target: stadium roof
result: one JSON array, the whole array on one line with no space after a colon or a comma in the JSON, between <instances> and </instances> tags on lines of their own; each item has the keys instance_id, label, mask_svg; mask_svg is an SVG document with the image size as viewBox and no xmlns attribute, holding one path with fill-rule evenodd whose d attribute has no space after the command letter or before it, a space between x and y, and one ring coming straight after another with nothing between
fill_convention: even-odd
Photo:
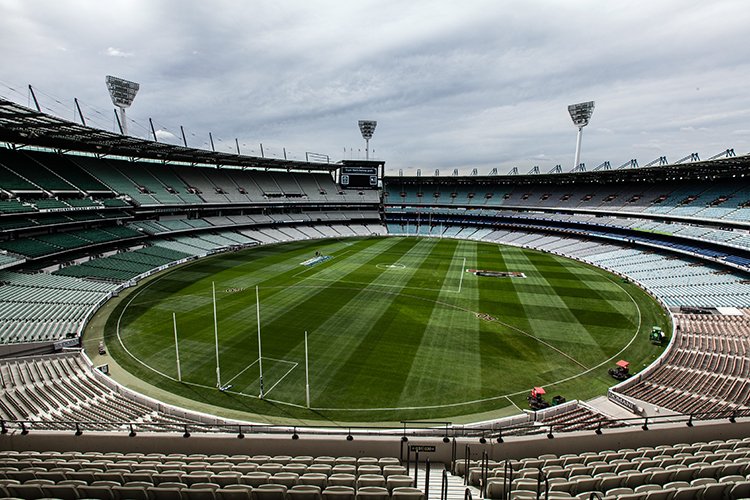
<instances>
[{"instance_id":1,"label":"stadium roof","mask_svg":"<svg viewBox=\"0 0 750 500\"><path fill-rule=\"evenodd\" d=\"M332 163L295 161L271 158L264 158L185 147L162 143L114 133L81 125L27 108L6 99L0 98L0 141L21 145L48 148L56 150L92 153L104 156L115 156L171 162L248 168L317 171L330 171L340 168L340 164Z\"/></svg>"},{"instance_id":2,"label":"stadium roof","mask_svg":"<svg viewBox=\"0 0 750 500\"><path fill-rule=\"evenodd\" d=\"M731 156L703 161L697 160L685 163L678 163L656 166L590 171L493 175L480 175L422 176L389 176L385 179L392 182L454 184L481 183L506 184L532 184L553 183L558 184L587 183L638 182L653 182L683 180L695 180L746 177L750 180L750 153L739 156Z\"/></svg>"}]
</instances>

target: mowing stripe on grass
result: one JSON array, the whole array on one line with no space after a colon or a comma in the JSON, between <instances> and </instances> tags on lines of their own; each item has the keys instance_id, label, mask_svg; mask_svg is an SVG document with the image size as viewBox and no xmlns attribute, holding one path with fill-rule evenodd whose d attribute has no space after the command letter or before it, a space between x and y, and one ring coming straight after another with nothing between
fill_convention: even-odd
<instances>
[{"instance_id":1,"label":"mowing stripe on grass","mask_svg":"<svg viewBox=\"0 0 750 500\"><path fill-rule=\"evenodd\" d=\"M311 385L316 385L312 395L316 407L337 405L345 395L350 406L371 403L371 396L363 393L368 384L382 384L382 376L387 378L390 374L388 370L382 370L382 366L388 364L388 359L382 359L367 371L362 370L366 360L370 358L372 350L378 348L376 340L386 342L385 336L392 335L393 329L382 328L383 322L408 321L407 316L399 317L399 311L392 308L392 304L397 300L400 289L394 288L387 295L377 290L384 280L395 285L397 280L403 288L417 271L415 255L421 264L429 254L425 251L436 244L430 240L410 239L406 240L413 246L396 263L410 262L410 266L397 276L393 273L383 272L373 280L371 285L364 288L347 302L348 314L330 318L311 339L319 350L325 353L325 360L311 367ZM346 336L338 335L333 337L327 332L340 331L353 315L358 318L357 324L344 329L348 332ZM315 381L315 374L327 374L327 380L322 384ZM391 352L390 356L401 357L401 352ZM373 302L373 292L379 298ZM340 380L347 380L346 384L341 385ZM381 352L385 357L390 354ZM365 349L358 349L361 345Z\"/></svg>"},{"instance_id":2,"label":"mowing stripe on grass","mask_svg":"<svg viewBox=\"0 0 750 500\"><path fill-rule=\"evenodd\" d=\"M416 400L439 402L438 399L463 399L477 397L481 379L480 352L478 332L478 320L473 314L450 307L440 307L436 301L432 307L429 316L425 322L417 351L413 357L406 380L398 400L399 405L408 406ZM449 240L453 246L453 253L450 259L450 266L444 276L444 284L436 298L437 301L454 302L456 297L452 282L457 268L463 274L463 260L469 256L468 261L471 265L475 261L476 245L465 241ZM466 286L460 298L460 302L465 308L476 309L478 295L476 287Z\"/></svg>"},{"instance_id":3,"label":"mowing stripe on grass","mask_svg":"<svg viewBox=\"0 0 750 500\"><path fill-rule=\"evenodd\" d=\"M568 331L574 331L573 325L565 321L577 322L576 318L569 312L567 307L554 292L550 287L550 295L546 299L544 304L537 303L534 296L525 295L522 288L529 280L538 284L547 283L534 266L526 259L523 251L513 247L509 247L506 253L501 253L501 258L506 262L505 266L510 270L525 272L527 276L526 280L521 281L511 279L510 282L516 297L516 301L528 323L529 331L516 328L500 319L498 321L515 330L536 339L540 343L582 368L587 369L585 365L543 338L550 338L548 332L557 324L566 326ZM547 356L548 350L538 351L540 355ZM554 363L558 360L548 357L548 362ZM506 256L510 256L510 260L514 264L508 264ZM551 303L558 303L557 307L547 305ZM550 326L550 316L555 323ZM585 331L582 325L578 325L580 329Z\"/></svg>"}]
</instances>

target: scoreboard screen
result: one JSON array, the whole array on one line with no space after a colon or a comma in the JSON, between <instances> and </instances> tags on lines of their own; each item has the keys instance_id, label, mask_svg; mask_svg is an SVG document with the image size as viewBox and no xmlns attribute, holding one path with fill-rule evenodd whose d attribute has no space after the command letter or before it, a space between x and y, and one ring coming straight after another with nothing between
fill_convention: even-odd
<instances>
[{"instance_id":1,"label":"scoreboard screen","mask_svg":"<svg viewBox=\"0 0 750 500\"><path fill-rule=\"evenodd\" d=\"M379 169L375 166L343 166L340 172L340 183L343 188L362 189L376 189L378 186Z\"/></svg>"}]
</instances>

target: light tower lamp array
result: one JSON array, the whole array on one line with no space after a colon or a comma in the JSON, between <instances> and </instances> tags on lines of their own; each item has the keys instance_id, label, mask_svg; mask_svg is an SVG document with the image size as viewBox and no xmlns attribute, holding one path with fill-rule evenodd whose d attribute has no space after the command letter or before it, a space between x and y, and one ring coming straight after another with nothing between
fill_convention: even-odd
<instances>
[{"instance_id":1,"label":"light tower lamp array","mask_svg":"<svg viewBox=\"0 0 750 500\"><path fill-rule=\"evenodd\" d=\"M372 137L378 121L366 120L359 120L358 124L362 136L366 141L366 159L369 160L369 141Z\"/></svg>"},{"instance_id":2,"label":"light tower lamp array","mask_svg":"<svg viewBox=\"0 0 750 500\"><path fill-rule=\"evenodd\" d=\"M128 135L125 109L131 105L140 87L138 83L107 75L105 81L111 97L113 104L119 109L120 113L119 119L121 132L124 135Z\"/></svg>"},{"instance_id":3,"label":"light tower lamp array","mask_svg":"<svg viewBox=\"0 0 750 500\"><path fill-rule=\"evenodd\" d=\"M580 164L582 133L583 128L588 124L594 109L594 101L585 102L571 105L568 106L568 110L574 125L578 127L577 141L575 154L574 169L578 168Z\"/></svg>"}]
</instances>

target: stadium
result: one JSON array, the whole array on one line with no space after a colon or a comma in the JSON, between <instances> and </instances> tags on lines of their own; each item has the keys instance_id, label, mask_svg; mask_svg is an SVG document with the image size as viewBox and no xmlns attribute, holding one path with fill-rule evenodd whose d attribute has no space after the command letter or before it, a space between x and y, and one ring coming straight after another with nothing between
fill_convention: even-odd
<instances>
[{"instance_id":1,"label":"stadium","mask_svg":"<svg viewBox=\"0 0 750 500\"><path fill-rule=\"evenodd\" d=\"M676 163L564 173L434 177L382 175L382 161L296 162L194 150L92 129L4 100L2 108L2 278L2 418L6 487L11 494L32 498L47 485L14 478L51 479L52 454L32 454L35 435L66 443L68 435L94 450L106 439L142 440L143 434L176 435L174 448L184 447L182 434L231 435L230 449L242 434L290 456L311 455L309 439L332 455L355 454L342 437L353 436L368 456L395 446L400 467L409 442L436 442L468 484L490 498L537 493L541 483L553 497L595 491L612 495L590 465L586 480L550 474L547 441L558 433L648 442L660 435L742 435L747 408L748 269L750 246L746 231L750 191L740 180L748 173L750 158L729 151L705 161L694 155ZM659 479L691 476L691 489L737 491L741 440L727 439L683 446L691 458L671 472L659 457L683 449L635 446L628 463L638 480L622 479L604 466L619 486L652 498L644 487ZM513 451L514 444L539 448L539 458L504 463L500 457ZM98 476L113 478L106 467L75 494L88 496ZM627 372L621 383L610 374L621 359ZM380 463L373 486L389 484ZM453 443L465 442L471 460ZM667 335L653 339L656 327Z\"/></svg>"},{"instance_id":2,"label":"stadium","mask_svg":"<svg viewBox=\"0 0 750 500\"><path fill-rule=\"evenodd\" d=\"M708 138L677 156L667 156L653 138L634 144L629 129L607 112L607 127L591 131L612 138L602 149L659 151L650 158L587 163L581 139L594 113L595 101L561 101L553 63L542 69L544 103L578 131L573 168L548 158L541 143L507 142L511 161L482 160L498 144L481 131L484 113L508 112L508 136L554 139L534 113L521 121L511 108L530 106L526 87L497 109L482 100L478 113L457 114L454 123L415 103L434 90L441 105L452 112L470 100L451 82L431 81L417 92L377 96L399 110L350 124L365 148L334 155L250 146L209 133L203 146L188 130L136 122L127 114L138 94L155 113L166 113L154 93L185 84L169 107L184 106L193 121L212 120L194 101L221 102L194 66L175 64L157 75L151 88L111 75L104 80L115 111L104 114L75 99L71 108L47 92L0 83L0 499L400 500L545 499L750 499L750 159L738 130L719 139L737 141L735 149ZM309 86L287 80L277 65L272 85L292 90L284 102L270 88L258 93L257 121L228 123L233 133L251 123L263 132L303 129L305 140L328 143L326 121L377 108L338 100L354 93L339 74L318 82L316 70L298 61L292 73L309 71ZM457 81L473 81L461 60L492 75L491 65L471 51L439 52L458 69ZM682 109L661 119L692 138L713 132ZM364 69L352 72L368 93L381 90ZM611 107L625 107L631 95L612 85ZM125 62L135 54L110 45L102 55ZM420 53L418 65L401 73L419 75L432 59ZM376 131L387 136L386 154L375 155ZM424 161L407 151L423 133ZM305 29L287 48L316 43ZM285 51L273 52L260 29L254 41L282 60ZM331 101L310 106L319 85ZM746 116L718 106L711 117ZM265 116L264 99L282 111ZM387 135L398 119L406 123L398 134ZM448 24L438 30L440 38L454 36ZM251 51L260 67L274 62ZM438 148L445 160L424 151Z\"/></svg>"}]
</instances>

